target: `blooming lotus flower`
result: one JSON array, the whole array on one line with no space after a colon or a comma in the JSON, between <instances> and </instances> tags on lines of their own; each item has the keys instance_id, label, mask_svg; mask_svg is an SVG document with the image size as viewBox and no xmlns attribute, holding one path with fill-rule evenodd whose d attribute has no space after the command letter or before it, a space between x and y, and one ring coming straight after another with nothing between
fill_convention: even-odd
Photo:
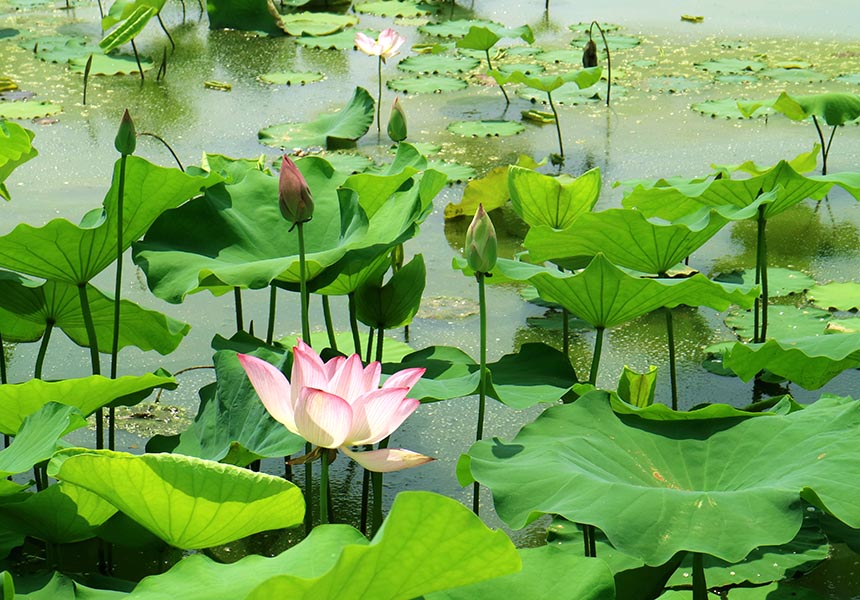
<instances>
[{"instance_id":1,"label":"blooming lotus flower","mask_svg":"<svg viewBox=\"0 0 860 600\"><path fill-rule=\"evenodd\" d=\"M388 448L370 451L353 452L349 447L375 443L390 435L419 406L419 400L405 397L424 372L423 368L406 369L390 376L380 388L381 365L376 361L363 368L359 355L354 354L347 358L337 357L325 362L307 345L300 340L293 350L293 364L290 382L274 365L255 357L240 353L238 357L253 386L268 412L289 430L316 446L341 450L365 468L372 471L387 472L418 466L434 459L408 450Z\"/></svg>"},{"instance_id":2,"label":"blooming lotus flower","mask_svg":"<svg viewBox=\"0 0 860 600\"><path fill-rule=\"evenodd\" d=\"M314 210L313 199L307 183L301 172L295 164L288 156L284 155L282 162L279 179L279 206L283 217L293 224L307 222L312 218Z\"/></svg>"},{"instance_id":3,"label":"blooming lotus flower","mask_svg":"<svg viewBox=\"0 0 860 600\"><path fill-rule=\"evenodd\" d=\"M364 53L371 56L379 56L382 62L397 55L400 47L407 39L389 27L381 32L377 40L374 40L365 34L358 31L355 38L355 45Z\"/></svg>"},{"instance_id":4,"label":"blooming lotus flower","mask_svg":"<svg viewBox=\"0 0 860 600\"><path fill-rule=\"evenodd\" d=\"M497 261L497 239L494 227L489 216L480 203L478 209L466 233L465 254L469 267L477 273L489 273L494 267Z\"/></svg>"}]
</instances>

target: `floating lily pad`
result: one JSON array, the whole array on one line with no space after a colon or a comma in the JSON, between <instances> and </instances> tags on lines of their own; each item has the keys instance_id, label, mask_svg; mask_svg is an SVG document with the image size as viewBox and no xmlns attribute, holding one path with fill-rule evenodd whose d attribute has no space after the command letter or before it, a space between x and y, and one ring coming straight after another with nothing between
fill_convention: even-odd
<instances>
[{"instance_id":1,"label":"floating lily pad","mask_svg":"<svg viewBox=\"0 0 860 600\"><path fill-rule=\"evenodd\" d=\"M592 26L592 21L586 22L579 22L568 26L568 29L576 33L588 33ZM619 24L604 22L597 23L604 32L618 31L623 27ZM599 36L599 32L595 25L594 33Z\"/></svg>"},{"instance_id":2,"label":"floating lily pad","mask_svg":"<svg viewBox=\"0 0 860 600\"><path fill-rule=\"evenodd\" d=\"M637 37L623 34L608 34L606 37L606 42L611 52L619 51L636 47L641 43L641 39ZM574 36L569 45L579 47L583 47L589 39L587 33ZM595 40L597 47L599 53L603 53L604 49L603 42L598 35Z\"/></svg>"},{"instance_id":3,"label":"floating lily pad","mask_svg":"<svg viewBox=\"0 0 860 600\"><path fill-rule=\"evenodd\" d=\"M756 74L719 74L714 77L715 82L739 84L758 82L759 80Z\"/></svg>"},{"instance_id":4,"label":"floating lily pad","mask_svg":"<svg viewBox=\"0 0 860 600\"><path fill-rule=\"evenodd\" d=\"M564 84L552 92L553 102L556 104L573 106L584 104L591 102L596 102L600 100L599 91L595 85L581 90L575 82L569 82ZM541 91L530 88L521 88L516 92L519 97L526 99L533 103L547 103L547 98L546 93ZM613 87L613 94L616 88Z\"/></svg>"},{"instance_id":5,"label":"floating lily pad","mask_svg":"<svg viewBox=\"0 0 860 600\"><path fill-rule=\"evenodd\" d=\"M766 68L766 64L759 61L733 58L723 58L712 60L701 63L695 63L695 67L709 72L734 74L754 71L752 72L760 71Z\"/></svg>"},{"instance_id":6,"label":"floating lily pad","mask_svg":"<svg viewBox=\"0 0 860 600\"><path fill-rule=\"evenodd\" d=\"M439 153L442 149L442 146L440 145L428 142L415 142L410 144L423 156L427 156Z\"/></svg>"},{"instance_id":7,"label":"floating lily pad","mask_svg":"<svg viewBox=\"0 0 860 600\"><path fill-rule=\"evenodd\" d=\"M555 50L542 52L534 56L536 59L548 63L561 63L577 65L581 64L582 60L582 52L577 50Z\"/></svg>"},{"instance_id":8,"label":"floating lily pad","mask_svg":"<svg viewBox=\"0 0 860 600\"><path fill-rule=\"evenodd\" d=\"M20 32L19 30L12 28L0 28L0 39L6 39L17 36Z\"/></svg>"},{"instance_id":9,"label":"floating lily pad","mask_svg":"<svg viewBox=\"0 0 860 600\"><path fill-rule=\"evenodd\" d=\"M468 85L466 81L452 77L438 76L420 76L416 77L396 79L387 81L387 88L407 94L416 94L439 93L464 89Z\"/></svg>"},{"instance_id":10,"label":"floating lily pad","mask_svg":"<svg viewBox=\"0 0 860 600\"><path fill-rule=\"evenodd\" d=\"M802 272L783 268L768 267L768 295L772 298L801 293L815 285L814 279ZM748 285L755 285L755 273L753 269L736 272L719 274L714 278L718 281Z\"/></svg>"},{"instance_id":11,"label":"floating lily pad","mask_svg":"<svg viewBox=\"0 0 860 600\"><path fill-rule=\"evenodd\" d=\"M355 48L355 34L359 31L375 38L379 33L369 30L358 30L350 28L328 35L318 36L306 35L296 38L296 43L305 47L323 49L349 50Z\"/></svg>"},{"instance_id":12,"label":"floating lily pad","mask_svg":"<svg viewBox=\"0 0 860 600\"><path fill-rule=\"evenodd\" d=\"M63 112L63 106L45 101L14 101L0 103L0 117L11 119L32 119L44 117L57 114Z\"/></svg>"},{"instance_id":13,"label":"floating lily pad","mask_svg":"<svg viewBox=\"0 0 860 600\"><path fill-rule=\"evenodd\" d=\"M668 76L664 77L652 77L647 80L648 89L652 91L674 93L684 92L689 90L703 87L706 82L688 77L676 76Z\"/></svg>"},{"instance_id":14,"label":"floating lily pad","mask_svg":"<svg viewBox=\"0 0 860 600\"><path fill-rule=\"evenodd\" d=\"M103 54L102 50L95 45L91 45L81 38L71 38L63 36L52 36L43 38L29 39L19 44L26 49L33 50L36 57L46 62L67 63L74 58L85 57L92 53Z\"/></svg>"},{"instance_id":15,"label":"floating lily pad","mask_svg":"<svg viewBox=\"0 0 860 600\"><path fill-rule=\"evenodd\" d=\"M716 118L738 119L747 118L739 109L737 100L729 98L720 100L710 100L699 103L695 103L691 105L691 109L702 114ZM758 117L776 112L768 107L760 106L750 117Z\"/></svg>"},{"instance_id":16,"label":"floating lily pad","mask_svg":"<svg viewBox=\"0 0 860 600\"><path fill-rule=\"evenodd\" d=\"M368 14L385 17L412 18L431 15L438 11L437 7L429 4L399 0L383 0L353 5L354 10L359 13Z\"/></svg>"},{"instance_id":17,"label":"floating lily pad","mask_svg":"<svg viewBox=\"0 0 860 600\"><path fill-rule=\"evenodd\" d=\"M414 73L428 73L432 74L447 73L460 73L470 71L479 66L480 61L476 59L467 57L458 57L429 54L424 55L410 56L398 63L398 68L404 71Z\"/></svg>"},{"instance_id":18,"label":"floating lily pad","mask_svg":"<svg viewBox=\"0 0 860 600\"><path fill-rule=\"evenodd\" d=\"M855 311L860 309L860 283L854 282L846 282L844 283L835 282L824 285L816 285L810 288L808 293L808 297L811 303L816 306L823 309L832 309L844 311Z\"/></svg>"},{"instance_id":19,"label":"floating lily pad","mask_svg":"<svg viewBox=\"0 0 860 600\"><path fill-rule=\"evenodd\" d=\"M538 75L544 72L545 68L539 64L529 63L515 63L511 64L499 65L499 71L505 75L509 75L516 71L522 72L523 74L530 75Z\"/></svg>"},{"instance_id":20,"label":"floating lily pad","mask_svg":"<svg viewBox=\"0 0 860 600\"><path fill-rule=\"evenodd\" d=\"M102 75L109 76L123 74L136 74L140 72L136 59L130 55L107 55L100 53L94 53L90 55L72 58L70 61L71 71L78 73L84 73L88 59L92 55L92 63L90 69L90 75ZM140 57L140 66L145 71L151 70L154 64L151 60L145 57Z\"/></svg>"},{"instance_id":21,"label":"floating lily pad","mask_svg":"<svg viewBox=\"0 0 860 600\"><path fill-rule=\"evenodd\" d=\"M432 169L442 172L447 176L449 183L462 183L475 177L477 171L471 166L449 161L435 160L429 160L426 167Z\"/></svg>"},{"instance_id":22,"label":"floating lily pad","mask_svg":"<svg viewBox=\"0 0 860 600\"><path fill-rule=\"evenodd\" d=\"M649 59L644 59L640 60L631 61L629 64L634 67L642 69L650 68L655 66L658 64L657 61Z\"/></svg>"},{"instance_id":23,"label":"floating lily pad","mask_svg":"<svg viewBox=\"0 0 860 600\"><path fill-rule=\"evenodd\" d=\"M789 68L775 68L762 70L758 72L758 76L768 77L779 81L792 82L796 82L815 83L824 81L830 79L828 75L807 69Z\"/></svg>"},{"instance_id":24,"label":"floating lily pad","mask_svg":"<svg viewBox=\"0 0 860 600\"><path fill-rule=\"evenodd\" d=\"M373 161L364 155L352 153L332 152L327 152L320 155L337 171L351 174L363 172L373 165Z\"/></svg>"},{"instance_id":25,"label":"floating lily pad","mask_svg":"<svg viewBox=\"0 0 860 600\"><path fill-rule=\"evenodd\" d=\"M491 21L481 20L451 20L439 23L432 23L424 25L417 29L422 33L438 37L448 38L463 37L467 35L471 27L483 27L489 29L501 37L507 37L501 34L507 30L503 25Z\"/></svg>"},{"instance_id":26,"label":"floating lily pad","mask_svg":"<svg viewBox=\"0 0 860 600\"><path fill-rule=\"evenodd\" d=\"M447 126L447 130L452 133L464 136L479 137L502 137L515 135L521 133L525 128L520 124L512 121L496 120L479 120L477 121L459 121L452 123Z\"/></svg>"},{"instance_id":27,"label":"floating lily pad","mask_svg":"<svg viewBox=\"0 0 860 600\"><path fill-rule=\"evenodd\" d=\"M281 15L281 27L287 35L298 36L323 36L336 33L357 23L359 18L349 15L340 15L328 13L303 12L299 13Z\"/></svg>"},{"instance_id":28,"label":"floating lily pad","mask_svg":"<svg viewBox=\"0 0 860 600\"><path fill-rule=\"evenodd\" d=\"M260 75L259 79L265 83L283 85L303 85L314 82L320 81L324 78L324 74L319 72L274 72Z\"/></svg>"},{"instance_id":29,"label":"floating lily pad","mask_svg":"<svg viewBox=\"0 0 860 600\"><path fill-rule=\"evenodd\" d=\"M836 81L846 83L860 85L860 73L853 73L840 75L836 78Z\"/></svg>"},{"instance_id":30,"label":"floating lily pad","mask_svg":"<svg viewBox=\"0 0 860 600\"><path fill-rule=\"evenodd\" d=\"M776 305L770 305L768 312L768 324L767 335L772 338L785 339L818 335L823 334L831 313L815 308L800 308L792 306ZM753 338L754 326L754 317L751 311L734 311L729 313L725 319L726 324L736 331L737 335L743 339L749 340Z\"/></svg>"}]
</instances>

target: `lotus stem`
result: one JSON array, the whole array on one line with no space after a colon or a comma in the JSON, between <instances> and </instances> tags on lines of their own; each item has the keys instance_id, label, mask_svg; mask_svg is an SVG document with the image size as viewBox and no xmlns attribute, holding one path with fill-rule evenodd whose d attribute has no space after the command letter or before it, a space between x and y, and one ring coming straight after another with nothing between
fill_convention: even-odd
<instances>
[{"instance_id":1,"label":"lotus stem","mask_svg":"<svg viewBox=\"0 0 860 600\"><path fill-rule=\"evenodd\" d=\"M148 136L158 140L161 144L165 146L170 153L177 164L178 168L183 172L185 172L184 167L177 155L173 149L163 138L158 135L154 133L148 132L141 132L136 135L139 137L144 136Z\"/></svg>"},{"instance_id":2,"label":"lotus stem","mask_svg":"<svg viewBox=\"0 0 860 600\"><path fill-rule=\"evenodd\" d=\"M478 417L476 431L476 441L480 441L483 436L483 428L485 416L486 400L486 381L487 369L486 364L487 332L485 286L485 274L477 271L475 275L478 285L479 305L480 355L479 361L480 365ZM473 512L478 516L480 508L480 485L476 480L473 485Z\"/></svg>"},{"instance_id":3,"label":"lotus stem","mask_svg":"<svg viewBox=\"0 0 860 600\"><path fill-rule=\"evenodd\" d=\"M765 208L761 205L758 210L757 227L756 262L755 285L762 285L763 274L766 269L766 252L765 231L766 221L764 215ZM765 319L764 314L767 309L767 299L764 289L755 303L754 328L753 343L764 342L762 331Z\"/></svg>"},{"instance_id":4,"label":"lotus stem","mask_svg":"<svg viewBox=\"0 0 860 600\"><path fill-rule=\"evenodd\" d=\"M277 288L274 284L270 284L269 306L268 315L268 322L266 339L266 343L270 345L273 343L276 313Z\"/></svg>"},{"instance_id":5,"label":"lotus stem","mask_svg":"<svg viewBox=\"0 0 860 600\"><path fill-rule=\"evenodd\" d=\"M90 352L92 368L92 374L97 375L101 373L98 343L87 293L87 286L85 282L78 284L79 296ZM104 445L103 434L103 410L101 407L96 410L96 449L103 449Z\"/></svg>"},{"instance_id":6,"label":"lotus stem","mask_svg":"<svg viewBox=\"0 0 860 600\"><path fill-rule=\"evenodd\" d=\"M111 379L116 379L118 370L118 363L121 296L123 245L123 223L124 201L125 175L127 159L127 154L123 153L120 159L118 188L117 193L117 223L116 268L114 294L113 334L111 352L111 368L110 375ZM108 408L108 448L112 451L115 447L115 410L112 406Z\"/></svg>"},{"instance_id":7,"label":"lotus stem","mask_svg":"<svg viewBox=\"0 0 860 600\"><path fill-rule=\"evenodd\" d=\"M376 347L376 361L382 364L383 356L383 349L384 331L384 327L380 326L378 329Z\"/></svg>"},{"instance_id":8,"label":"lotus stem","mask_svg":"<svg viewBox=\"0 0 860 600\"><path fill-rule=\"evenodd\" d=\"M145 80L144 71L142 67L137 49L133 38L130 42L134 53L135 58L139 71L142 84Z\"/></svg>"},{"instance_id":9,"label":"lotus stem","mask_svg":"<svg viewBox=\"0 0 860 600\"><path fill-rule=\"evenodd\" d=\"M377 111L376 118L378 134L381 134L381 115L382 93L382 59L381 54L378 58L378 80Z\"/></svg>"},{"instance_id":10,"label":"lotus stem","mask_svg":"<svg viewBox=\"0 0 860 600\"><path fill-rule=\"evenodd\" d=\"M678 393L677 384L676 361L676 355L672 309L668 307L664 307L667 331L667 340L669 356L670 379L671 387L671 405L673 410L678 410Z\"/></svg>"},{"instance_id":11,"label":"lotus stem","mask_svg":"<svg viewBox=\"0 0 860 600\"><path fill-rule=\"evenodd\" d=\"M88 58L85 67L83 77L83 93L82 104L86 105L87 94L89 74L90 74L93 58L93 54L91 53Z\"/></svg>"},{"instance_id":12,"label":"lotus stem","mask_svg":"<svg viewBox=\"0 0 860 600\"><path fill-rule=\"evenodd\" d=\"M547 92L547 94L549 105L554 116L556 126L559 148L559 154L563 159L564 155L562 136L558 114L552 99L551 92Z\"/></svg>"},{"instance_id":13,"label":"lotus stem","mask_svg":"<svg viewBox=\"0 0 860 600\"><path fill-rule=\"evenodd\" d=\"M603 30L597 21L593 21L589 29L589 37L591 38L592 29L595 25L597 27L602 38L607 57L607 82L606 105L608 108L610 105L611 81L611 57L607 40Z\"/></svg>"},{"instance_id":14,"label":"lotus stem","mask_svg":"<svg viewBox=\"0 0 860 600\"><path fill-rule=\"evenodd\" d=\"M330 523L328 506L329 494L329 466L328 451L325 448L321 453L321 468L319 489L320 523L326 524Z\"/></svg>"},{"instance_id":15,"label":"lotus stem","mask_svg":"<svg viewBox=\"0 0 860 600\"><path fill-rule=\"evenodd\" d=\"M820 140L822 160L823 161L822 170L822 175L827 175L827 161L831 145L834 138L837 126L835 124L832 128L829 140L825 144L825 141L822 129L816 115L812 115L813 122L817 131Z\"/></svg>"},{"instance_id":16,"label":"lotus stem","mask_svg":"<svg viewBox=\"0 0 860 600\"><path fill-rule=\"evenodd\" d=\"M48 345L54 325L54 319L48 319L46 323L46 328L41 341L36 360L34 371L34 378L38 379L42 379L42 372L44 360Z\"/></svg>"},{"instance_id":17,"label":"lotus stem","mask_svg":"<svg viewBox=\"0 0 860 600\"><path fill-rule=\"evenodd\" d=\"M506 105L510 105L510 101L505 89L503 85L499 82L499 86L502 92L506 102ZM489 52L489 49L485 49L486 58L488 63L488 69L492 72L493 68Z\"/></svg>"},{"instance_id":18,"label":"lotus stem","mask_svg":"<svg viewBox=\"0 0 860 600\"><path fill-rule=\"evenodd\" d=\"M762 259L761 279L762 293L762 311L761 326L760 341L765 342L767 338L769 297L768 272L767 263L766 220L762 219L762 228L760 244Z\"/></svg>"},{"instance_id":19,"label":"lotus stem","mask_svg":"<svg viewBox=\"0 0 860 600\"><path fill-rule=\"evenodd\" d=\"M348 307L350 326L352 333L355 353L361 355L361 343L357 317L355 295L354 291L348 294Z\"/></svg>"},{"instance_id":20,"label":"lotus stem","mask_svg":"<svg viewBox=\"0 0 860 600\"><path fill-rule=\"evenodd\" d=\"M300 268L300 284L301 306L302 334L302 339L308 346L312 346L310 332L308 309L308 295L306 275L305 244L303 226L304 222L296 222L296 226L298 233Z\"/></svg>"},{"instance_id":21,"label":"lotus stem","mask_svg":"<svg viewBox=\"0 0 860 600\"><path fill-rule=\"evenodd\" d=\"M362 534L367 534L367 529L368 509L371 473L368 469L364 469L362 480L361 511L360 514L360 530ZM372 443L364 446L364 450L372 450L373 448Z\"/></svg>"},{"instance_id":22,"label":"lotus stem","mask_svg":"<svg viewBox=\"0 0 860 600\"><path fill-rule=\"evenodd\" d=\"M241 292L241 290L237 285L234 289L234 302L235 306L236 328L237 333L244 330L243 321L243 310Z\"/></svg>"},{"instance_id":23,"label":"lotus stem","mask_svg":"<svg viewBox=\"0 0 860 600\"><path fill-rule=\"evenodd\" d=\"M173 50L175 51L176 45L172 37L166 27L160 15L160 13L156 13L156 17L162 29L166 35L170 43ZM184 2L183 4L183 10L184 8Z\"/></svg>"},{"instance_id":24,"label":"lotus stem","mask_svg":"<svg viewBox=\"0 0 860 600\"><path fill-rule=\"evenodd\" d=\"M383 481L383 473L379 472L372 472L371 477L373 492L373 505L371 525L371 535L375 535L379 530L382 524L383 518L382 503ZM378 449L383 449L388 447L390 436L380 441L378 445Z\"/></svg>"},{"instance_id":25,"label":"lotus stem","mask_svg":"<svg viewBox=\"0 0 860 600\"><path fill-rule=\"evenodd\" d=\"M333 323L329 295L322 295L322 303L324 319L329 342L329 347L338 352L337 342Z\"/></svg>"},{"instance_id":26,"label":"lotus stem","mask_svg":"<svg viewBox=\"0 0 860 600\"><path fill-rule=\"evenodd\" d=\"M708 594L703 563L703 555L697 552L693 554L693 600L708 600Z\"/></svg>"},{"instance_id":27,"label":"lotus stem","mask_svg":"<svg viewBox=\"0 0 860 600\"><path fill-rule=\"evenodd\" d=\"M98 8L99 8L100 20L100 24L104 17L104 13L102 4L101 0L97 0Z\"/></svg>"},{"instance_id":28,"label":"lotus stem","mask_svg":"<svg viewBox=\"0 0 860 600\"><path fill-rule=\"evenodd\" d=\"M603 339L605 327L599 326L596 329L596 334L593 355L590 372L589 381L590 384L595 385L602 351Z\"/></svg>"},{"instance_id":29,"label":"lotus stem","mask_svg":"<svg viewBox=\"0 0 860 600\"><path fill-rule=\"evenodd\" d=\"M306 509L304 517L304 525L306 535L310 533L313 527L313 475L313 464L311 460L307 460L304 464L305 493L306 501ZM305 443L305 455L310 454L313 446L309 443Z\"/></svg>"}]
</instances>

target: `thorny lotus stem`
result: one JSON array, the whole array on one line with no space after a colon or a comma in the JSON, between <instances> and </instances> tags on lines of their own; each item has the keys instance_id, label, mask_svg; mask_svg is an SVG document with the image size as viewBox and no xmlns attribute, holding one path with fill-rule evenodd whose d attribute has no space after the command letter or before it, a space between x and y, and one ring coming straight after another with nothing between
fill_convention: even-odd
<instances>
[{"instance_id":1,"label":"thorny lotus stem","mask_svg":"<svg viewBox=\"0 0 860 600\"><path fill-rule=\"evenodd\" d=\"M302 331L302 339L308 346L312 346L310 332L308 310L308 296L306 276L305 244L303 226L304 222L299 222L295 224L298 232L300 268L300 285L301 307Z\"/></svg>"},{"instance_id":2,"label":"thorny lotus stem","mask_svg":"<svg viewBox=\"0 0 860 600\"><path fill-rule=\"evenodd\" d=\"M590 372L589 383L596 386L596 382L602 349L603 338L605 327L599 326L601 327L596 327L596 332L594 349Z\"/></svg>"},{"instance_id":3,"label":"thorny lotus stem","mask_svg":"<svg viewBox=\"0 0 860 600\"><path fill-rule=\"evenodd\" d=\"M330 522L328 509L329 487L329 468L328 453L325 448L321 453L320 491L319 495L320 519L320 524L327 524Z\"/></svg>"},{"instance_id":4,"label":"thorny lotus stem","mask_svg":"<svg viewBox=\"0 0 860 600\"><path fill-rule=\"evenodd\" d=\"M241 290L238 286L234 288L234 301L235 307L236 325L236 329L237 333L243 331L243 310L242 303Z\"/></svg>"},{"instance_id":5,"label":"thorny lotus stem","mask_svg":"<svg viewBox=\"0 0 860 600\"><path fill-rule=\"evenodd\" d=\"M693 554L693 600L708 600L708 594L707 587L703 565L703 555L697 552Z\"/></svg>"},{"instance_id":6,"label":"thorny lotus stem","mask_svg":"<svg viewBox=\"0 0 860 600\"><path fill-rule=\"evenodd\" d=\"M381 54L378 58L378 80L377 111L376 119L377 123L377 127L378 133L381 133L381 120L382 88L382 59Z\"/></svg>"},{"instance_id":7,"label":"thorny lotus stem","mask_svg":"<svg viewBox=\"0 0 860 600\"><path fill-rule=\"evenodd\" d=\"M379 530L382 525L383 518L382 509L383 473L379 472L372 472L371 477L373 492L373 503L372 518L371 535L375 535ZM378 449L383 449L388 447L390 436L380 441L378 445Z\"/></svg>"},{"instance_id":8,"label":"thorny lotus stem","mask_svg":"<svg viewBox=\"0 0 860 600\"><path fill-rule=\"evenodd\" d=\"M482 440L486 403L486 380L487 371L486 362L487 332L485 286L485 274L478 271L475 275L478 284L479 302L479 328L480 356L479 401L476 434L476 441ZM473 512L478 516L480 508L480 485L476 480L473 485Z\"/></svg>"},{"instance_id":9,"label":"thorny lotus stem","mask_svg":"<svg viewBox=\"0 0 860 600\"><path fill-rule=\"evenodd\" d=\"M92 375L98 375L101 373L98 343L87 294L86 283L78 283L79 296L90 352L92 367ZM95 414L96 422L96 449L103 449L104 445L103 434L103 412L102 408L98 408Z\"/></svg>"},{"instance_id":10,"label":"thorny lotus stem","mask_svg":"<svg viewBox=\"0 0 860 600\"><path fill-rule=\"evenodd\" d=\"M110 375L111 379L116 379L118 371L118 361L122 281L123 237L123 221L125 177L127 154L123 153L120 159L118 188L117 193L117 216L116 267L114 297L113 330L111 353L111 366ZM108 410L108 448L112 451L115 447L115 409L111 406Z\"/></svg>"},{"instance_id":11,"label":"thorny lotus stem","mask_svg":"<svg viewBox=\"0 0 860 600\"><path fill-rule=\"evenodd\" d=\"M54 324L54 319L48 319L46 323L46 328L41 341L36 360L34 371L34 378L38 379L42 379L42 374L44 359Z\"/></svg>"},{"instance_id":12,"label":"thorny lotus stem","mask_svg":"<svg viewBox=\"0 0 860 600\"><path fill-rule=\"evenodd\" d=\"M671 387L671 405L673 410L678 410L678 393L677 384L676 361L676 355L672 309L668 307L664 307L667 331L667 340L669 356L670 379Z\"/></svg>"},{"instance_id":13,"label":"thorny lotus stem","mask_svg":"<svg viewBox=\"0 0 860 600\"><path fill-rule=\"evenodd\" d=\"M597 27L601 35L606 53L607 59L607 82L606 105L608 108L610 105L611 81L611 57L607 40L603 30L597 21L592 21L591 25L589 28L589 37L591 40L593 27Z\"/></svg>"},{"instance_id":14,"label":"thorny lotus stem","mask_svg":"<svg viewBox=\"0 0 860 600\"><path fill-rule=\"evenodd\" d=\"M564 155L564 152L561 132L559 119L558 114L554 105L550 92L547 92L548 102L554 117L557 131L558 142L559 146L559 154L563 159Z\"/></svg>"},{"instance_id":15,"label":"thorny lotus stem","mask_svg":"<svg viewBox=\"0 0 860 600\"><path fill-rule=\"evenodd\" d=\"M506 102L506 106L510 104L510 101L505 89L501 83L498 84L502 92ZM488 63L488 69L492 71L493 67L490 58L489 49L485 49L486 58Z\"/></svg>"},{"instance_id":16,"label":"thorny lotus stem","mask_svg":"<svg viewBox=\"0 0 860 600\"><path fill-rule=\"evenodd\" d=\"M276 313L277 288L274 284L270 284L270 289L267 332L266 339L266 343L270 345L273 343Z\"/></svg>"},{"instance_id":17,"label":"thorny lotus stem","mask_svg":"<svg viewBox=\"0 0 860 600\"><path fill-rule=\"evenodd\" d=\"M353 339L354 349L354 353L361 355L361 346L356 309L355 293L351 291L348 295L348 309L350 325Z\"/></svg>"},{"instance_id":18,"label":"thorny lotus stem","mask_svg":"<svg viewBox=\"0 0 860 600\"><path fill-rule=\"evenodd\" d=\"M329 295L322 295L322 303L324 319L329 342L329 347L338 352L337 342L333 323Z\"/></svg>"}]
</instances>

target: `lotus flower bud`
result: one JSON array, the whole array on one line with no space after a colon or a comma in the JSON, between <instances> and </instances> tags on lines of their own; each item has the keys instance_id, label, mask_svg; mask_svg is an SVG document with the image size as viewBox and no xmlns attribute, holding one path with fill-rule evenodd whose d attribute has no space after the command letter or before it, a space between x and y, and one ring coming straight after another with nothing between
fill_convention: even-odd
<instances>
[{"instance_id":1,"label":"lotus flower bud","mask_svg":"<svg viewBox=\"0 0 860 600\"><path fill-rule=\"evenodd\" d=\"M288 156L284 155L281 167L279 181L279 205L283 218L294 224L307 222L312 219L314 208L313 199L305 178L294 163Z\"/></svg>"},{"instance_id":2,"label":"lotus flower bud","mask_svg":"<svg viewBox=\"0 0 860 600\"><path fill-rule=\"evenodd\" d=\"M491 219L480 203L478 209L466 233L465 254L469 267L477 273L490 273L497 262L497 239L495 230Z\"/></svg>"},{"instance_id":3,"label":"lotus flower bud","mask_svg":"<svg viewBox=\"0 0 860 600\"><path fill-rule=\"evenodd\" d=\"M395 97L392 107L389 119L387 132L391 140L398 143L404 140L407 136L407 128L406 115L397 97Z\"/></svg>"},{"instance_id":4,"label":"lotus flower bud","mask_svg":"<svg viewBox=\"0 0 860 600\"><path fill-rule=\"evenodd\" d=\"M585 46L582 57L582 61L583 67L587 68L596 67L598 63L597 52L597 48L595 43L591 37Z\"/></svg>"},{"instance_id":5,"label":"lotus flower bud","mask_svg":"<svg viewBox=\"0 0 860 600\"><path fill-rule=\"evenodd\" d=\"M127 109L126 109L122 117L121 122L115 140L115 147L118 152L123 155L132 155L136 147L136 134L134 124Z\"/></svg>"}]
</instances>

